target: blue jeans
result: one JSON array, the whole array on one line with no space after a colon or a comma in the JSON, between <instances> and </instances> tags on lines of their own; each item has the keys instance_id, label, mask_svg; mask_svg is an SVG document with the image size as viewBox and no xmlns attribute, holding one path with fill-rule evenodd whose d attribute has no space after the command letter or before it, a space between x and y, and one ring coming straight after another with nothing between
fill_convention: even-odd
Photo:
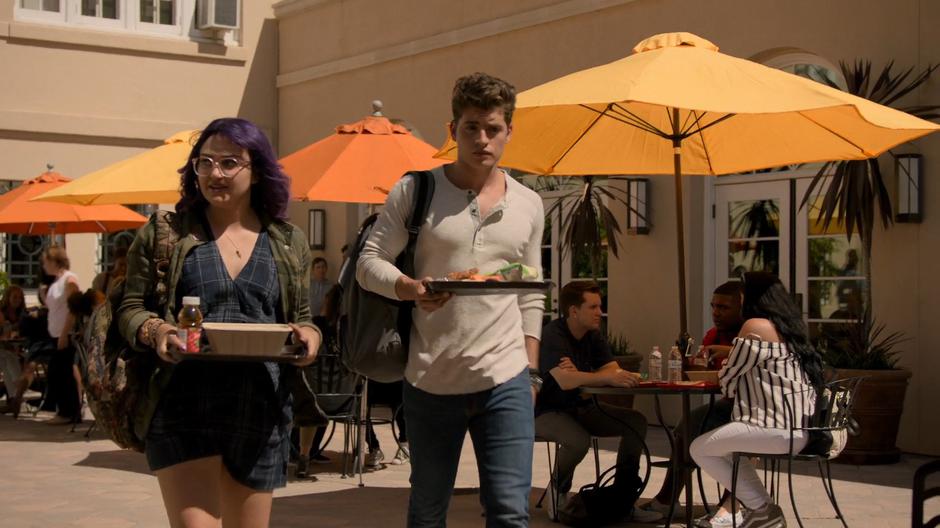
<instances>
[{"instance_id":1,"label":"blue jeans","mask_svg":"<svg viewBox=\"0 0 940 528\"><path fill-rule=\"evenodd\" d=\"M530 383L527 371L523 371L516 377L492 389L476 393L456 395L434 395L416 388L409 383L404 383L403 395L411 453L411 488L407 526L411 528L445 527L448 505L452 494L463 441L469 428L478 465L482 502L485 508L487 527L528 527L528 506L531 484L534 420Z\"/></svg>"}]
</instances>

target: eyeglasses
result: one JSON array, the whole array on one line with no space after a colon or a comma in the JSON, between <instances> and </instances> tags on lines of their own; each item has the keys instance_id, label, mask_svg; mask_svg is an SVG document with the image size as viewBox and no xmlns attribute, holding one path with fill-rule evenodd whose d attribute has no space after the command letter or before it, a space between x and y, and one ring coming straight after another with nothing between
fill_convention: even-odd
<instances>
[{"instance_id":1,"label":"eyeglasses","mask_svg":"<svg viewBox=\"0 0 940 528\"><path fill-rule=\"evenodd\" d=\"M201 156L196 158L192 159L192 165L196 174L203 177L207 177L211 175L214 168L218 168L220 172L224 177L233 178L243 169L251 163L236 157L229 157L223 158L217 161L212 158L205 156Z\"/></svg>"}]
</instances>

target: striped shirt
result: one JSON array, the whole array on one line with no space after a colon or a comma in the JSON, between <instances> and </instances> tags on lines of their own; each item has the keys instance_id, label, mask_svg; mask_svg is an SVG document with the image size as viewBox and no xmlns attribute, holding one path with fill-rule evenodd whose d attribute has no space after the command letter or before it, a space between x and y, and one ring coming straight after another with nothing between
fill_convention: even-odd
<instances>
[{"instance_id":1,"label":"striped shirt","mask_svg":"<svg viewBox=\"0 0 940 528\"><path fill-rule=\"evenodd\" d=\"M797 357L789 352L786 343L775 343L752 338L734 338L728 361L718 374L722 392L727 397L735 400L731 419L761 427L786 429L793 426L784 401L788 401L797 421L796 427L805 427L809 425L815 406L815 392Z\"/></svg>"}]
</instances>

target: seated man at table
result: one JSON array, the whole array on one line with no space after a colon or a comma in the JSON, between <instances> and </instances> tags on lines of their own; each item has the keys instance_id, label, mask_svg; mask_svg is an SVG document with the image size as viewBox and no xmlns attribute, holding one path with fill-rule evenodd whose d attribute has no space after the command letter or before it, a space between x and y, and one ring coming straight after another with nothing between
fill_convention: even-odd
<instances>
[{"instance_id":1,"label":"seated man at table","mask_svg":"<svg viewBox=\"0 0 940 528\"><path fill-rule=\"evenodd\" d=\"M566 501L576 467L590 449L592 436L620 436L615 481L625 482L637 475L647 424L643 415L636 411L601 404L600 408L580 393L579 387L597 386L634 387L638 382L638 375L622 370L612 356L607 340L601 332L601 289L592 281L574 281L564 286L560 296L562 316L543 327L538 367L545 382L537 397L535 429L536 435L560 445L556 462L558 504L553 503L556 493L548 492L550 513L553 518ZM634 510L633 519L640 522L653 522L663 517L659 513Z\"/></svg>"},{"instance_id":2,"label":"seated man at table","mask_svg":"<svg viewBox=\"0 0 940 528\"><path fill-rule=\"evenodd\" d=\"M701 343L709 350L710 369L718 370L722 360L728 357L733 339L737 336L744 321L741 310L742 296L741 281L729 281L718 286L713 292L711 303L712 319L715 326L707 331ZM700 434L730 423L733 400L723 398L715 401L710 410L707 404L692 410L689 419L689 428L692 437L689 442ZM685 482L685 474L676 475L670 467L665 476L662 487L653 500L642 507L647 510L667 514L671 496L679 497ZM713 517L700 521L699 525L717 528L732 527L730 513L722 509ZM682 423L676 429L677 434L681 434ZM685 445L680 437L675 445ZM674 515L683 510L677 507L674 511ZM739 513L738 524L744 519ZM675 492L672 485L676 486Z\"/></svg>"},{"instance_id":3,"label":"seated man at table","mask_svg":"<svg viewBox=\"0 0 940 528\"><path fill-rule=\"evenodd\" d=\"M711 303L712 318L714 325L703 337L702 344L709 350L709 356L714 362L715 370L720 366L717 360L727 359L733 340L737 336L744 321L741 311L742 290L740 281L728 281L718 286L713 292Z\"/></svg>"}]
</instances>

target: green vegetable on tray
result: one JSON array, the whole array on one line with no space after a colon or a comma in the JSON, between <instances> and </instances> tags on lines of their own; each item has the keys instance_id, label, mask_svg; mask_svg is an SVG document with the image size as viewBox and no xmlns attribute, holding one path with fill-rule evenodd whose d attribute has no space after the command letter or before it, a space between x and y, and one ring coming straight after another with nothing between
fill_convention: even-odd
<instances>
[{"instance_id":1,"label":"green vegetable on tray","mask_svg":"<svg viewBox=\"0 0 940 528\"><path fill-rule=\"evenodd\" d=\"M507 281L515 281L534 280L538 278L538 273L535 268L519 263L513 263L497 270L493 275L498 275Z\"/></svg>"}]
</instances>

